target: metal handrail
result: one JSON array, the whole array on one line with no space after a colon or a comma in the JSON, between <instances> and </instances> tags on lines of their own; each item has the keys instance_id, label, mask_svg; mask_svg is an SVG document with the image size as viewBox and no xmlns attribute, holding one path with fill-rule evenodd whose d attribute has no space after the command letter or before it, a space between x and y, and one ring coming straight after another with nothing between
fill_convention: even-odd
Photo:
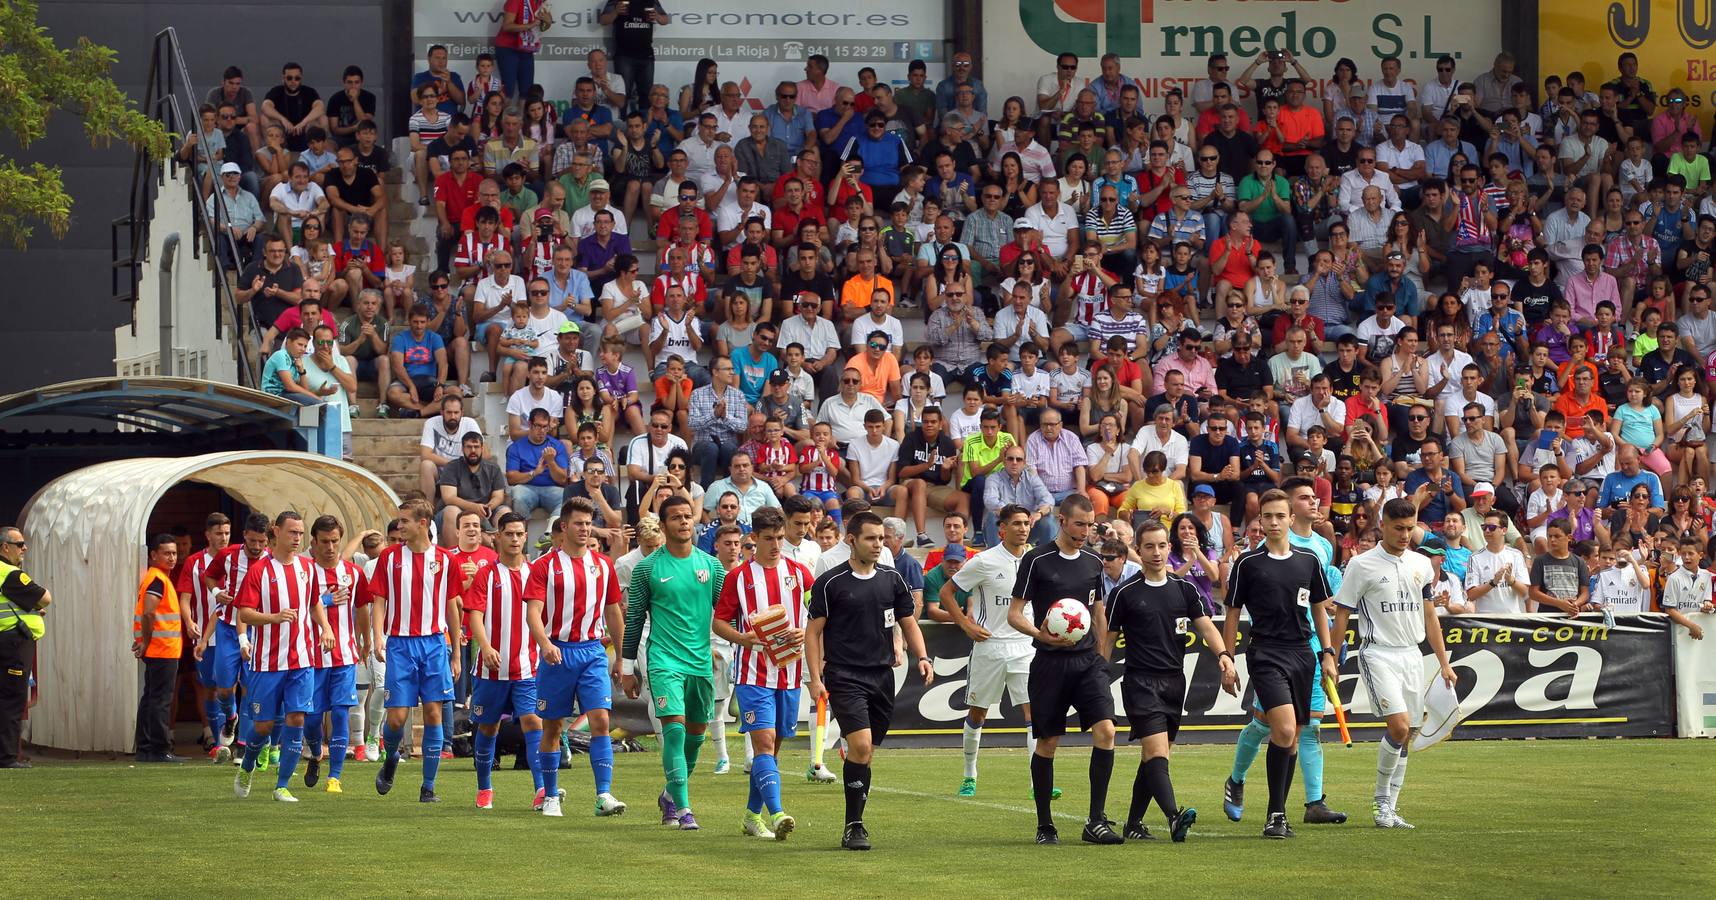
<instances>
[{"instance_id":1,"label":"metal handrail","mask_svg":"<svg viewBox=\"0 0 1716 900\"><path fill-rule=\"evenodd\" d=\"M199 160L217 172L204 142L199 140L193 149L188 188L195 213L196 234L191 242L194 257L207 250L214 267L214 289L233 328L231 337L237 356L239 384L247 386L253 378L242 330L240 309L227 278L228 270L215 241L226 233L219 223L231 220L216 176L211 191L217 211L212 220L197 189L196 166ZM200 105L188 73L175 28L168 26L154 36L142 110L175 134L184 134L187 127L200 130L200 117L188 117L180 104L181 92L194 110ZM147 247L150 221L158 178L155 167L146 154L139 152L134 160L128 215L114 222L114 251L118 250L117 230L122 224L130 227L129 258L114 261L115 294L117 290L118 268L129 263L130 295L134 303L140 276L140 260ZM176 152L167 161L176 171L180 164ZM215 323L216 338L224 334L218 314ZM234 242L234 261L239 258Z\"/></svg>"}]
</instances>

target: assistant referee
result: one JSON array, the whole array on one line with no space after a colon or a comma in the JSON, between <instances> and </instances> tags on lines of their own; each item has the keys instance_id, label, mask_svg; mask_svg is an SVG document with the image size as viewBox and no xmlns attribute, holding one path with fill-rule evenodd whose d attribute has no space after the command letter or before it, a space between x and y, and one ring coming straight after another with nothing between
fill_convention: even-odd
<instances>
[{"instance_id":1,"label":"assistant referee","mask_svg":"<svg viewBox=\"0 0 1716 900\"><path fill-rule=\"evenodd\" d=\"M27 706L30 674L35 657L35 643L46 632L41 613L51 602L51 594L21 569L28 546L21 530L13 526L0 529L0 769L23 769L32 767L19 759L22 717Z\"/></svg>"},{"instance_id":2,"label":"assistant referee","mask_svg":"<svg viewBox=\"0 0 1716 900\"><path fill-rule=\"evenodd\" d=\"M933 681L933 668L927 656L923 636L913 616L914 604L910 591L896 569L876 564L882 553L885 530L880 516L865 510L845 520L852 557L825 572L813 582L805 639L807 671L811 698L827 696L830 711L838 721L848 746L843 767L846 815L841 847L850 850L871 850L868 834L862 820L871 778L873 750L887 738L895 699L892 669L894 658L893 629L901 628L926 687Z\"/></svg>"}]
</instances>

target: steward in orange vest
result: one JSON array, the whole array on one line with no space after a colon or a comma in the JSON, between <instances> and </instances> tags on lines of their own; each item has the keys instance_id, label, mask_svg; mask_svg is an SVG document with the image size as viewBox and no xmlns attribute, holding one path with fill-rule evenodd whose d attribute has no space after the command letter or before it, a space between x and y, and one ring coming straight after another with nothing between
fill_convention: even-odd
<instances>
[{"instance_id":1,"label":"steward in orange vest","mask_svg":"<svg viewBox=\"0 0 1716 900\"><path fill-rule=\"evenodd\" d=\"M149 566L139 585L133 620L133 655L143 661L143 686L138 707L135 737L136 762L182 762L172 752L170 713L179 662L182 652L183 620L176 590L168 573L175 567L178 556L177 541L172 535L158 534L149 540Z\"/></svg>"}]
</instances>

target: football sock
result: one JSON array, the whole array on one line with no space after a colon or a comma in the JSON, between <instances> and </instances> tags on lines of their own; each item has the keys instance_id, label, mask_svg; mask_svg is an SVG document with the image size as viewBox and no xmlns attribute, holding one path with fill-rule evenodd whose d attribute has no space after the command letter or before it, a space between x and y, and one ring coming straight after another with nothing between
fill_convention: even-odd
<instances>
[{"instance_id":1,"label":"football sock","mask_svg":"<svg viewBox=\"0 0 1716 900\"><path fill-rule=\"evenodd\" d=\"M1107 792L1112 773L1114 753L1112 748L1108 749L1092 748L1089 771L1091 790L1089 817L1090 821L1099 821L1104 818Z\"/></svg>"},{"instance_id":2,"label":"football sock","mask_svg":"<svg viewBox=\"0 0 1716 900\"><path fill-rule=\"evenodd\" d=\"M679 722L663 723L662 736L662 763L665 776L667 793L677 808L682 810L689 806L687 784L687 744L684 724Z\"/></svg>"},{"instance_id":3,"label":"football sock","mask_svg":"<svg viewBox=\"0 0 1716 900\"><path fill-rule=\"evenodd\" d=\"M593 776L595 791L598 795L609 792L611 788L614 759L611 735L592 735L588 751Z\"/></svg>"},{"instance_id":4,"label":"football sock","mask_svg":"<svg viewBox=\"0 0 1716 900\"><path fill-rule=\"evenodd\" d=\"M254 718L248 700L238 708L238 724L236 732L240 740L244 741L247 745L256 742L254 738Z\"/></svg>"},{"instance_id":5,"label":"football sock","mask_svg":"<svg viewBox=\"0 0 1716 900\"><path fill-rule=\"evenodd\" d=\"M1315 803L1323 799L1323 749L1320 737L1320 720L1313 717L1301 731L1298 742L1298 759L1300 771L1303 778L1306 804Z\"/></svg>"},{"instance_id":6,"label":"football sock","mask_svg":"<svg viewBox=\"0 0 1716 900\"><path fill-rule=\"evenodd\" d=\"M441 751L444 731L442 727L429 726L424 729L422 750L423 762L423 786L433 791L435 782L441 758Z\"/></svg>"},{"instance_id":7,"label":"football sock","mask_svg":"<svg viewBox=\"0 0 1716 900\"><path fill-rule=\"evenodd\" d=\"M723 762L729 761L729 752L726 737L726 709L717 710L717 715L709 724L709 739L713 744L717 754L717 760Z\"/></svg>"},{"instance_id":8,"label":"football sock","mask_svg":"<svg viewBox=\"0 0 1716 900\"><path fill-rule=\"evenodd\" d=\"M1391 783L1396 769L1404 757L1401 747L1393 743L1391 736L1385 736L1379 747L1374 799L1380 802L1387 801L1391 796Z\"/></svg>"},{"instance_id":9,"label":"football sock","mask_svg":"<svg viewBox=\"0 0 1716 900\"><path fill-rule=\"evenodd\" d=\"M753 762L753 767L748 777L749 787L746 806L747 812L753 814L760 813L763 807L760 785L760 780L763 773L761 768Z\"/></svg>"},{"instance_id":10,"label":"football sock","mask_svg":"<svg viewBox=\"0 0 1716 900\"><path fill-rule=\"evenodd\" d=\"M1153 789L1149 777L1149 760L1140 760L1132 791L1132 798L1126 821L1128 824L1141 822L1153 798Z\"/></svg>"},{"instance_id":11,"label":"football sock","mask_svg":"<svg viewBox=\"0 0 1716 900\"><path fill-rule=\"evenodd\" d=\"M1269 730L1265 723L1253 717L1247 723L1238 736L1230 779L1239 784L1245 783L1247 773L1263 743L1268 738Z\"/></svg>"},{"instance_id":12,"label":"football sock","mask_svg":"<svg viewBox=\"0 0 1716 900\"><path fill-rule=\"evenodd\" d=\"M706 740L706 734L692 734L688 732L685 736L685 743L684 752L687 776L694 773L702 749Z\"/></svg>"},{"instance_id":13,"label":"football sock","mask_svg":"<svg viewBox=\"0 0 1716 900\"><path fill-rule=\"evenodd\" d=\"M870 783L871 767L867 764L859 764L847 759L844 764L843 771L845 786L846 815L845 820L848 825L862 821Z\"/></svg>"},{"instance_id":14,"label":"football sock","mask_svg":"<svg viewBox=\"0 0 1716 900\"><path fill-rule=\"evenodd\" d=\"M1051 803L1054 780L1054 759L1033 753L1031 760L1031 780L1039 827L1052 825Z\"/></svg>"},{"instance_id":15,"label":"football sock","mask_svg":"<svg viewBox=\"0 0 1716 900\"><path fill-rule=\"evenodd\" d=\"M1171 819L1179 813L1169 772L1169 759L1165 757L1157 757L1147 760L1143 765L1152 793L1159 807L1167 818Z\"/></svg>"},{"instance_id":16,"label":"football sock","mask_svg":"<svg viewBox=\"0 0 1716 900\"><path fill-rule=\"evenodd\" d=\"M403 726L395 726L390 723L384 723L382 730L382 744L384 761L397 759L399 749L403 736Z\"/></svg>"},{"instance_id":17,"label":"football sock","mask_svg":"<svg viewBox=\"0 0 1716 900\"><path fill-rule=\"evenodd\" d=\"M777 757L773 754L762 754L755 757L753 764L753 781L760 794L760 798L764 808L772 815L780 812L782 808L780 788L780 776ZM868 767L866 767L866 780L868 776Z\"/></svg>"},{"instance_id":18,"label":"football sock","mask_svg":"<svg viewBox=\"0 0 1716 900\"><path fill-rule=\"evenodd\" d=\"M216 696L211 692L203 705L204 714L207 720L211 736L211 746L219 744L224 724L224 717Z\"/></svg>"},{"instance_id":19,"label":"football sock","mask_svg":"<svg viewBox=\"0 0 1716 900\"><path fill-rule=\"evenodd\" d=\"M1389 797L1391 804L1397 804L1406 774L1407 765L1409 761L1408 747L1402 747L1399 752L1397 764L1389 784Z\"/></svg>"},{"instance_id":20,"label":"football sock","mask_svg":"<svg viewBox=\"0 0 1716 900\"><path fill-rule=\"evenodd\" d=\"M454 705L450 700L442 704L442 747L452 748L454 733Z\"/></svg>"},{"instance_id":21,"label":"football sock","mask_svg":"<svg viewBox=\"0 0 1716 900\"><path fill-rule=\"evenodd\" d=\"M492 789L492 772L495 750L498 734L487 734L479 726L474 736L474 758L477 786L479 791Z\"/></svg>"},{"instance_id":22,"label":"football sock","mask_svg":"<svg viewBox=\"0 0 1716 900\"><path fill-rule=\"evenodd\" d=\"M251 732L247 735L241 767L247 773L255 770L258 755L264 748L263 744L254 733L253 727Z\"/></svg>"},{"instance_id":23,"label":"football sock","mask_svg":"<svg viewBox=\"0 0 1716 900\"><path fill-rule=\"evenodd\" d=\"M319 759L323 736L321 716L313 714L306 714L304 723L302 727L303 735L302 739L304 752L309 753L312 759Z\"/></svg>"},{"instance_id":24,"label":"football sock","mask_svg":"<svg viewBox=\"0 0 1716 900\"><path fill-rule=\"evenodd\" d=\"M1025 733L1025 746L1029 754L1035 755L1037 741L1034 731L1034 726L1031 722L1026 722Z\"/></svg>"},{"instance_id":25,"label":"football sock","mask_svg":"<svg viewBox=\"0 0 1716 900\"><path fill-rule=\"evenodd\" d=\"M282 754L278 769L276 789L287 788L302 753L304 742L304 726L285 725L280 729Z\"/></svg>"},{"instance_id":26,"label":"football sock","mask_svg":"<svg viewBox=\"0 0 1716 900\"><path fill-rule=\"evenodd\" d=\"M350 740L350 709L345 707L335 707L332 712L328 737L329 767L329 776L333 778L341 778Z\"/></svg>"},{"instance_id":27,"label":"football sock","mask_svg":"<svg viewBox=\"0 0 1716 900\"><path fill-rule=\"evenodd\" d=\"M975 779L977 775L977 761L981 740L981 725L974 725L968 718L963 724L963 741L964 777Z\"/></svg>"},{"instance_id":28,"label":"football sock","mask_svg":"<svg viewBox=\"0 0 1716 900\"><path fill-rule=\"evenodd\" d=\"M1268 811L1271 815L1285 812L1285 802L1292 782L1295 752L1290 748L1280 747L1272 742L1268 745L1266 760L1269 800Z\"/></svg>"},{"instance_id":29,"label":"football sock","mask_svg":"<svg viewBox=\"0 0 1716 900\"><path fill-rule=\"evenodd\" d=\"M541 779L542 785L546 797L558 797L558 779L561 754L556 743L556 749L545 751L540 749L535 752L536 760L535 767Z\"/></svg>"}]
</instances>

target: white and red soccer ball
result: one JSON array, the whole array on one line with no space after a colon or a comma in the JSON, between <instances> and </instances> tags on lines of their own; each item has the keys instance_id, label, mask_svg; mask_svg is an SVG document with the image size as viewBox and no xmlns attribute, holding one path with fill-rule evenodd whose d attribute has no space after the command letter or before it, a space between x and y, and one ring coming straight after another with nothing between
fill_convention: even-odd
<instances>
[{"instance_id":1,"label":"white and red soccer ball","mask_svg":"<svg viewBox=\"0 0 1716 900\"><path fill-rule=\"evenodd\" d=\"M1090 631L1092 624L1092 615L1086 604L1074 598L1063 598L1054 602L1048 610L1041 626L1048 634L1077 643Z\"/></svg>"}]
</instances>

